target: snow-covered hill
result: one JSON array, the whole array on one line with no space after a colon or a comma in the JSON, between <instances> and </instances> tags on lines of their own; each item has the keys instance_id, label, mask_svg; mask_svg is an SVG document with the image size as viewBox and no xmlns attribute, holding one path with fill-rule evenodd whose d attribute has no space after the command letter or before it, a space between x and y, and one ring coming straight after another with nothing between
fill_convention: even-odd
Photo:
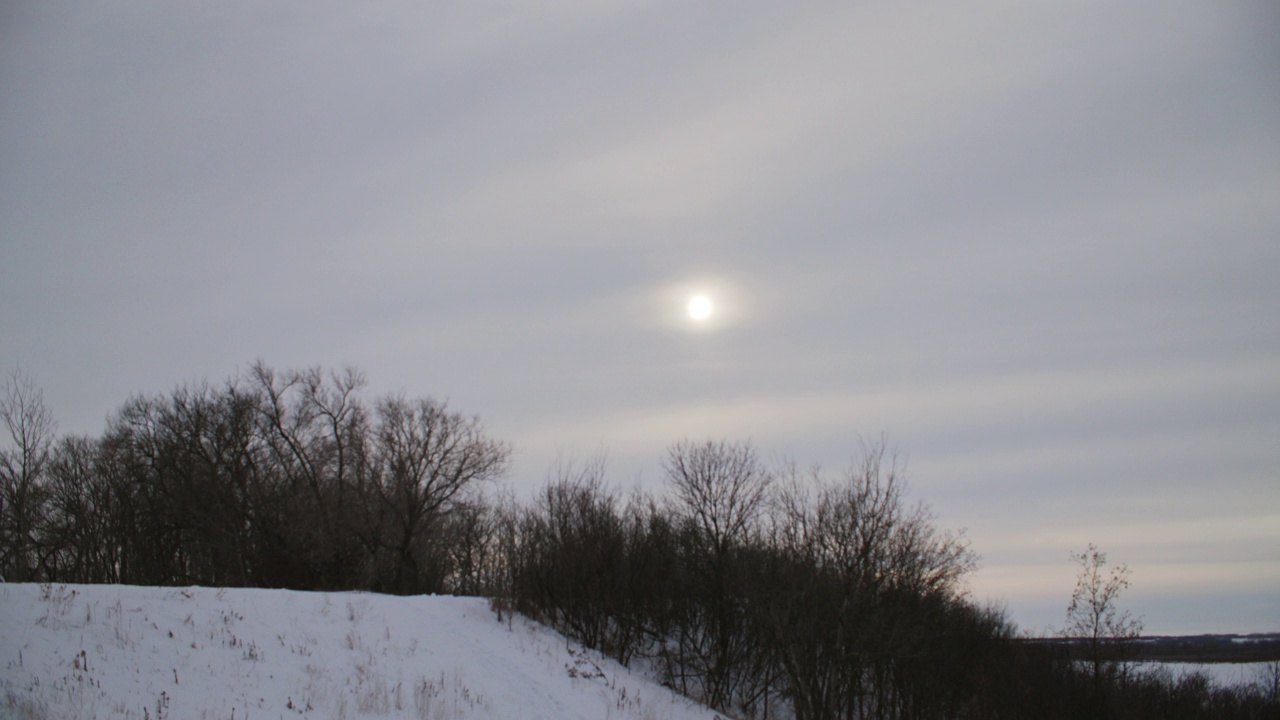
<instances>
[{"instance_id":1,"label":"snow-covered hill","mask_svg":"<svg viewBox=\"0 0 1280 720\"><path fill-rule=\"evenodd\" d=\"M689 720L720 717L537 624L521 619L501 623L484 599L444 597L394 597L357 593L308 593L271 590L70 585L0 584L0 717L243 720L295 718L408 718L438 720L473 718Z\"/></svg>"}]
</instances>

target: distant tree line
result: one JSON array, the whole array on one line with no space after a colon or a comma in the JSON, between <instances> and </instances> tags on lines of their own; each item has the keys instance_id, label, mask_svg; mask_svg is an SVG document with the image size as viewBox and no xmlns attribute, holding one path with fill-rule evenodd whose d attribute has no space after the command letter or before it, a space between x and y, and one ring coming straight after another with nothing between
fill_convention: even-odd
<instances>
[{"instance_id":1,"label":"distant tree line","mask_svg":"<svg viewBox=\"0 0 1280 720\"><path fill-rule=\"evenodd\" d=\"M604 461L562 462L528 502L495 491L511 452L477 420L430 399L364 396L365 380L357 369L276 371L261 362L221 385L187 384L161 396L131 398L111 416L102 437L60 436L36 386L19 373L7 379L0 406L6 436L0 449L0 571L8 581L234 586L488 596L500 616L513 611L533 617L626 664L641 666L675 690L737 718L814 720L985 718L1277 718L1280 708L1276 690L1216 688L1198 676L1179 680L1127 672L1122 658L1102 652L1115 639L1094 631L1088 663L1073 658L1063 646L1022 642L1001 609L974 604L963 581L977 561L963 536L939 530L926 507L908 501L900 469L882 442L864 446L851 466L840 472L763 464L749 443L684 441L671 446L664 460L662 491L622 493L607 482ZM1070 617L1117 618L1102 568L1106 557L1089 548Z\"/></svg>"}]
</instances>

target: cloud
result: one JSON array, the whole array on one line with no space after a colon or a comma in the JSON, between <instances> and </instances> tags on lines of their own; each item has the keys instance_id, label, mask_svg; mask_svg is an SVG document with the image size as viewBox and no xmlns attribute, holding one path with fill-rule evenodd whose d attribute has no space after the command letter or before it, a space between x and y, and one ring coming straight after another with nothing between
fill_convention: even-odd
<instances>
[{"instance_id":1,"label":"cloud","mask_svg":"<svg viewBox=\"0 0 1280 720\"><path fill-rule=\"evenodd\" d=\"M1127 402L1162 395L1212 395L1219 392L1275 386L1280 369L1270 358L1218 364L1177 364L1157 369L1085 370L1000 375L960 381L798 397L749 397L727 406L701 407L695 402L633 416L634 427L655 427L677 423L680 418L702 417L713 411L725 417L720 426L739 427L769 419L802 432L811 426L828 426L851 415L876 416L921 428L955 427L963 418L976 423L1023 413L1058 414L1108 403ZM637 437L645 434L626 432L626 436ZM728 422L728 418L740 418L739 422Z\"/></svg>"},{"instance_id":2,"label":"cloud","mask_svg":"<svg viewBox=\"0 0 1280 720\"><path fill-rule=\"evenodd\" d=\"M323 3L300 9L243 2L204 9L170 4L90 8L6 7L0 60L0 234L7 250L0 271L0 363L34 368L65 428L97 433L102 417L132 392L156 392L194 376L223 377L257 356L277 365L359 363L379 388L448 397L523 449L518 483L540 478L557 447L605 445L624 479L652 468L665 445L682 437L728 436L838 467L860 434L884 433L907 452L920 495L1003 557L1021 532L1090 533L1130 543L1122 528L1241 513L1271 498L1280 333L1276 329L1280 161L1274 10L1176 0L1159 6L1112 2L782 6L568 1L543 4ZM693 291L714 292L725 311L715 332L689 333L679 308ZM1078 486L1127 504L1094 525ZM1234 540L1216 548L1224 568L1252 557Z\"/></svg>"}]
</instances>

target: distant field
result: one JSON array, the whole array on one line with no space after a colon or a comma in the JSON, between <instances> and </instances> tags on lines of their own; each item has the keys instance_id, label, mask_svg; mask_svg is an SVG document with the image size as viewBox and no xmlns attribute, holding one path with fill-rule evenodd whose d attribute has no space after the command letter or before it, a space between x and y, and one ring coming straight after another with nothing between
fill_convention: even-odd
<instances>
[{"instance_id":1,"label":"distant field","mask_svg":"<svg viewBox=\"0 0 1280 720\"><path fill-rule=\"evenodd\" d=\"M1166 662L1213 663L1261 663L1280 660L1280 634L1272 634L1176 636L1142 638L1136 645L1139 659Z\"/></svg>"},{"instance_id":2,"label":"distant field","mask_svg":"<svg viewBox=\"0 0 1280 720\"><path fill-rule=\"evenodd\" d=\"M1138 639L1132 646L1131 660L1139 662L1213 664L1267 663L1280 660L1280 632L1244 635L1151 636ZM1031 643L1065 647L1070 650L1084 647L1081 641L1064 638L1034 638L1026 641Z\"/></svg>"}]
</instances>

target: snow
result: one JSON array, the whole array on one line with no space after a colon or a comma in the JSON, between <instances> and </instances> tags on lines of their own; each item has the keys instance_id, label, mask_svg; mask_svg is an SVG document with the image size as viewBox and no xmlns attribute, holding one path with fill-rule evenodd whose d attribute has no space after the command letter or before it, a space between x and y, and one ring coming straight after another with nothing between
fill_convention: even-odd
<instances>
[{"instance_id":1,"label":"snow","mask_svg":"<svg viewBox=\"0 0 1280 720\"><path fill-rule=\"evenodd\" d=\"M500 622L485 599L435 596L397 597L358 593L313 593L274 590L73 585L0 584L0 717L244 720L298 718L334 719L397 718L444 720L483 718L660 720L715 719L718 715L535 623L519 617Z\"/></svg>"}]
</instances>

